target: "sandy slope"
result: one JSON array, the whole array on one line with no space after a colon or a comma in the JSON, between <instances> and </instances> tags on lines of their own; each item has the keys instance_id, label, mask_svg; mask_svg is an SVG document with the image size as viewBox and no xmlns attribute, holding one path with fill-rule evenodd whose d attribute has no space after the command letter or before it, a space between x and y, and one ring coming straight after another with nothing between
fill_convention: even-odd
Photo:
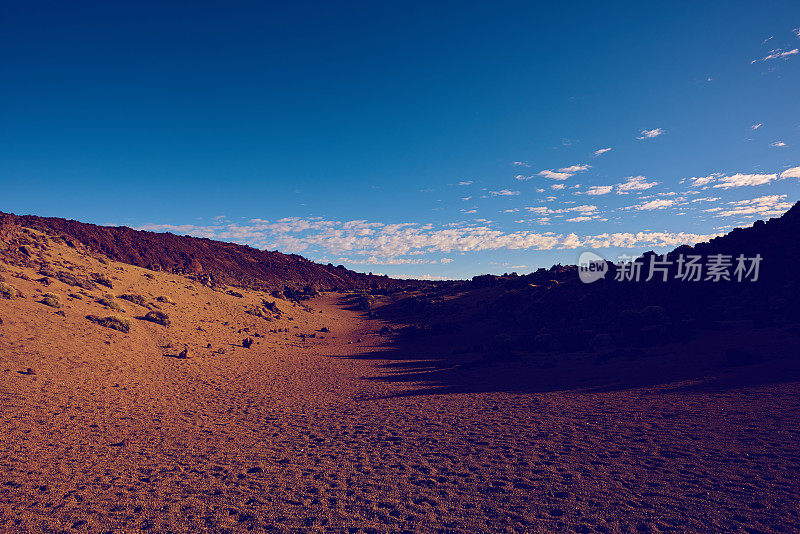
<instances>
[{"instance_id":1,"label":"sandy slope","mask_svg":"<svg viewBox=\"0 0 800 534\"><path fill-rule=\"evenodd\" d=\"M26 298L0 301L0 426L0 524L5 531L178 532L188 531L387 532L660 532L775 532L800 530L798 496L800 387L793 383L705 388L689 383L604 391L571 390L524 393L495 389L444 394L427 391L424 362L396 359L377 332L381 325L341 306L337 295L328 295L301 306L278 300L284 318L268 321L245 313L265 296L251 291L237 298L181 277L98 260L51 240L40 253L58 269L71 265L75 272L97 272L114 278L113 294L136 292L154 304L156 296L169 295L176 304L159 304L174 322L169 328L132 318L149 310L120 300L132 325L128 335L86 321L86 314L110 315L90 297L67 299L77 289L56 281L44 288L33 271L11 267L1 275L23 292ZM59 295L65 316L37 301L43 291ZM400 369L413 365L420 383L393 380ZM238 346L246 335L260 334L251 350ZM186 344L192 357L185 360L172 357ZM486 370L492 381L503 370ZM100 297L105 287L85 292ZM31 281L12 276L24 270ZM19 374L30 367L36 375Z\"/></svg>"}]
</instances>

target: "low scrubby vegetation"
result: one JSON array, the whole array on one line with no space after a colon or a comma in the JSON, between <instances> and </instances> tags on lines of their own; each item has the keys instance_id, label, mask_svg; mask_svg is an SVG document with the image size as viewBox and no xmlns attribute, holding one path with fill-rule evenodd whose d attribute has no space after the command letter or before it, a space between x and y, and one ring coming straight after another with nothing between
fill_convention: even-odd
<instances>
[{"instance_id":1,"label":"low scrubby vegetation","mask_svg":"<svg viewBox=\"0 0 800 534\"><path fill-rule=\"evenodd\" d=\"M119 304L116 300L114 296L110 294L105 294L105 295L97 299L97 302L111 309L119 311L125 311Z\"/></svg>"},{"instance_id":2,"label":"low scrubby vegetation","mask_svg":"<svg viewBox=\"0 0 800 534\"><path fill-rule=\"evenodd\" d=\"M121 294L118 298L131 302L140 306L146 307L146 299L142 295L136 294Z\"/></svg>"},{"instance_id":3,"label":"low scrubby vegetation","mask_svg":"<svg viewBox=\"0 0 800 534\"><path fill-rule=\"evenodd\" d=\"M0 297L7 299L13 299L22 296L19 290L14 286L8 283L0 282Z\"/></svg>"},{"instance_id":4,"label":"low scrubby vegetation","mask_svg":"<svg viewBox=\"0 0 800 534\"><path fill-rule=\"evenodd\" d=\"M91 273L91 280L98 284L106 287L113 290L113 284L109 278L99 273Z\"/></svg>"},{"instance_id":5,"label":"low scrubby vegetation","mask_svg":"<svg viewBox=\"0 0 800 534\"><path fill-rule=\"evenodd\" d=\"M168 296L160 296L156 298L157 301L168 304L173 304L174 306L175 302Z\"/></svg>"},{"instance_id":6,"label":"low scrubby vegetation","mask_svg":"<svg viewBox=\"0 0 800 534\"><path fill-rule=\"evenodd\" d=\"M145 320L159 324L168 327L171 323L169 316L166 313L159 311L154 310L147 313L143 318Z\"/></svg>"},{"instance_id":7,"label":"low scrubby vegetation","mask_svg":"<svg viewBox=\"0 0 800 534\"><path fill-rule=\"evenodd\" d=\"M61 308L62 306L58 296L52 293L45 293L42 298L41 303L54 308Z\"/></svg>"},{"instance_id":8,"label":"low scrubby vegetation","mask_svg":"<svg viewBox=\"0 0 800 534\"><path fill-rule=\"evenodd\" d=\"M130 331L130 322L127 318L113 316L101 317L93 315L88 315L86 318L91 321L102 326L122 332L127 333Z\"/></svg>"}]
</instances>

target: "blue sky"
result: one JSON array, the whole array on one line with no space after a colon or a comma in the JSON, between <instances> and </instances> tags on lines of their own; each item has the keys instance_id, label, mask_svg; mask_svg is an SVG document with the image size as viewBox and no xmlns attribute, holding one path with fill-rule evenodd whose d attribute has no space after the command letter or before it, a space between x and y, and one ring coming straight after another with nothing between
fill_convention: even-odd
<instances>
[{"instance_id":1,"label":"blue sky","mask_svg":"<svg viewBox=\"0 0 800 534\"><path fill-rule=\"evenodd\" d=\"M212 237L305 255L312 259L395 276L466 277L481 273L526 272L557 262L574 263L580 251L590 247L606 255L668 249L781 213L800 197L800 3L762 1L714 3L372 2L240 3L8 2L0 10L0 200L0 210Z\"/></svg>"}]
</instances>

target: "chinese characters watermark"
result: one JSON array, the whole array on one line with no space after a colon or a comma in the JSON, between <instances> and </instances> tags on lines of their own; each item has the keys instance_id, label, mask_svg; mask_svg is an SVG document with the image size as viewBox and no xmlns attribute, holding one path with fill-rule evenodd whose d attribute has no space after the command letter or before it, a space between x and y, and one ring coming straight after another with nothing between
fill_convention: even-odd
<instances>
[{"instance_id":1,"label":"chinese characters watermark","mask_svg":"<svg viewBox=\"0 0 800 534\"><path fill-rule=\"evenodd\" d=\"M681 254L670 257L666 255L650 255L638 258L626 255L619 256L613 264L616 268L614 274L614 280L620 282L666 282L673 280L684 282L718 282L722 281L755 282L759 280L760 266L763 259L760 254L750 257L744 255L714 254L704 256L697 254ZM605 277L611 271L607 262L594 252L586 251L579 256L578 269L580 279L585 283L591 283Z\"/></svg>"}]
</instances>

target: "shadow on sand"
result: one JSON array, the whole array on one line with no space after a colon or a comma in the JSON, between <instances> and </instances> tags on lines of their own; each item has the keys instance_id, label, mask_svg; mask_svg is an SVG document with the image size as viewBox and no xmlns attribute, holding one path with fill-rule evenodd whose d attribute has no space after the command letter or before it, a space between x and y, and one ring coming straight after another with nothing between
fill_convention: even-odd
<instances>
[{"instance_id":1,"label":"shadow on sand","mask_svg":"<svg viewBox=\"0 0 800 534\"><path fill-rule=\"evenodd\" d=\"M733 336L716 333L685 343L641 349L618 349L594 352L570 353L509 354L503 356L491 353L453 355L446 340L416 340L412 343L387 340L385 349L348 356L330 356L336 358L374 360L376 373L363 379L395 384L399 390L388 397L502 392L535 393L572 390L578 393L601 392L653 387L669 384L668 390L719 390L800 381L800 365L795 355L796 338L783 337L767 330ZM743 363L730 361L726 355L731 347L741 347L744 342L756 356L752 361Z\"/></svg>"}]
</instances>

